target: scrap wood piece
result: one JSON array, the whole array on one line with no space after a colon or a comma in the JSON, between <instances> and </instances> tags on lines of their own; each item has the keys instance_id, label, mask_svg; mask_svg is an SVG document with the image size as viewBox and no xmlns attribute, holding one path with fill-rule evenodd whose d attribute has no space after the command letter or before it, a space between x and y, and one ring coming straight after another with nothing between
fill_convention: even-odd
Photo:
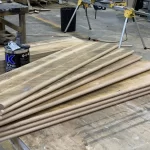
<instances>
[{"instance_id":1,"label":"scrap wood piece","mask_svg":"<svg viewBox=\"0 0 150 150\"><path fill-rule=\"evenodd\" d=\"M75 98L78 98L82 96L98 90L107 86L109 86L113 84L134 76L142 73L146 71L150 70L150 62L144 61L139 61L141 62L137 62L117 71L107 75L101 78L95 80L77 88L59 96L49 100L23 112L9 118L3 119L3 116L1 117L0 126L5 125L16 120L20 119L38 112L52 107L65 102L70 101Z\"/></svg>"},{"instance_id":2,"label":"scrap wood piece","mask_svg":"<svg viewBox=\"0 0 150 150\"><path fill-rule=\"evenodd\" d=\"M70 47L63 50L55 53L39 60L35 62L31 63L20 68L19 68L0 76L1 82L1 87L4 83L6 85L8 82L18 80L18 78L22 78L23 76L28 75L28 76L33 73L38 73L36 72L40 73L40 70L43 74L43 71L47 71L46 70L42 70L44 66L45 68L46 69L46 66L50 70L56 66L51 66L54 64L59 62L60 61L64 61L64 58L65 60L67 56L70 57L68 56L72 57L70 55L75 53L76 55L76 51L79 51L86 48L87 47L91 45L84 46L86 45L83 43L80 44L79 45ZM25 79L27 80L30 78Z\"/></svg>"},{"instance_id":3,"label":"scrap wood piece","mask_svg":"<svg viewBox=\"0 0 150 150\"><path fill-rule=\"evenodd\" d=\"M24 84L19 85L9 91L6 91L6 90L0 95L1 99L0 102L1 100L0 108L3 109L10 106L15 103L26 97L39 90L47 86L63 77L72 72L78 69L95 60L103 56L116 48L116 46L112 47L112 45L107 44L101 45L98 46L98 42L97 44L94 43L92 48L92 44L90 48L89 44L84 47L84 51L80 50L83 48L80 48L80 49L79 53L76 48L76 52L72 53L68 56L68 53L67 55L68 57L64 57L55 63L46 62L44 65L42 64L37 68L43 68L34 73L36 73L37 74L31 74L26 77L26 76L20 79L20 81L22 81L27 80L30 77L32 81L32 85L30 80L26 84L26 81L24 83ZM13 80L10 81L9 84L15 81ZM50 69L48 68L52 68L53 65L54 69ZM109 48L105 50L104 47ZM17 83L19 79L17 77ZM42 72L45 70L46 70L44 73ZM23 75L27 73L25 71L25 73ZM44 79L42 78L44 75ZM35 68L31 69L34 70ZM95 49L94 47L97 46L96 47ZM27 90L24 89L28 88L27 89ZM6 87L6 82L5 85ZM5 87L1 88L2 89ZM40 79L41 77L41 81Z\"/></svg>"},{"instance_id":4,"label":"scrap wood piece","mask_svg":"<svg viewBox=\"0 0 150 150\"><path fill-rule=\"evenodd\" d=\"M142 85L141 87L141 81L146 83L147 83L147 79L149 78L150 71L147 72L126 80L105 88L97 92L99 95L96 94L96 100L95 98L95 94L92 93L92 94L90 98L87 96L82 97L82 101L78 99L74 100L74 101L65 103L60 106L57 106L51 109L39 113L39 115L43 116L50 115L45 120L40 119L40 121L32 124L28 124L19 128L14 129L7 132L3 132L3 135L8 135L1 138L0 137L0 141L5 140L11 137L19 136L38 130L48 127L55 124L59 123L58 121L60 118L63 119L71 115L75 115L79 114L76 117L88 114L89 113L105 108L121 103L122 103L140 96L142 96L150 93L149 89L150 89L149 85L148 84ZM53 110L54 112L61 111L60 115L56 116L57 114L54 115ZM38 118L38 114L37 114L33 116L35 117L33 118ZM139 87L138 86L132 83L138 83ZM65 107L70 107L70 111ZM85 102L88 98L89 103ZM74 108L78 105L78 109ZM66 111L62 110L66 108ZM140 82L134 82L136 81L140 81ZM112 95L110 96L108 98L108 95ZM81 103L80 104L80 106L77 104ZM111 94L108 92L112 92ZM93 94L94 97L92 97ZM147 86L146 88L145 85ZM117 92L120 91L122 92ZM87 107L82 107L85 106ZM52 118L49 117L51 116Z\"/></svg>"},{"instance_id":5,"label":"scrap wood piece","mask_svg":"<svg viewBox=\"0 0 150 150\"><path fill-rule=\"evenodd\" d=\"M77 82L81 84L79 85L78 83L76 87L79 86L81 86L83 83L82 79L84 79L85 75L87 79L87 75L94 73L94 72L106 67L111 64L120 60L134 53L132 52L134 51L124 51L118 50L120 51L113 52L108 55L105 56L88 64L72 73L57 81L52 84L44 89L41 90L26 98L11 106L3 110L1 115L2 115L6 114L4 118L9 116L10 115L15 115L15 114L25 110L26 109L32 107L45 101L47 100L41 99L41 97L54 91L62 87L63 87L64 90L64 86L70 84L68 83L73 83L75 89L75 86L74 81L79 80L81 81ZM133 56L132 58L132 62L136 60L138 60L142 58L139 56ZM89 77L90 80L92 80L92 77ZM109 72L112 71L110 68ZM128 63L130 63L130 58L129 61ZM28 108L27 105L24 104L28 104ZM21 107L20 109L17 107ZM121 67L121 63L120 66L118 67ZM126 63L122 64L125 65L125 64ZM112 68L115 69L115 67ZM47 101L49 99L48 97ZM10 111L14 110L11 112ZM96 78L98 78L97 76ZM9 111L10 113L8 113ZM103 72L104 74L104 71ZM35 102L32 102L33 101ZM15 110L16 109L18 110Z\"/></svg>"}]
</instances>

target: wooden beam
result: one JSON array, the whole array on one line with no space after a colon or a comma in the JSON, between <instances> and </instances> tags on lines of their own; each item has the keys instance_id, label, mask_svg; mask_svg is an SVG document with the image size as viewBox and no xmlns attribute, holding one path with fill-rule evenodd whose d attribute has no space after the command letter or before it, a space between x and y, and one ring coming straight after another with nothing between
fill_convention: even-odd
<instances>
[{"instance_id":1,"label":"wooden beam","mask_svg":"<svg viewBox=\"0 0 150 150\"><path fill-rule=\"evenodd\" d=\"M19 14L19 25L21 29L21 43L24 44L26 43L26 23L25 14Z\"/></svg>"},{"instance_id":2,"label":"wooden beam","mask_svg":"<svg viewBox=\"0 0 150 150\"><path fill-rule=\"evenodd\" d=\"M7 26L17 31L22 32L22 31L21 27L18 26L13 24L13 23L10 22L1 17L0 16L0 21L2 24Z\"/></svg>"}]
</instances>

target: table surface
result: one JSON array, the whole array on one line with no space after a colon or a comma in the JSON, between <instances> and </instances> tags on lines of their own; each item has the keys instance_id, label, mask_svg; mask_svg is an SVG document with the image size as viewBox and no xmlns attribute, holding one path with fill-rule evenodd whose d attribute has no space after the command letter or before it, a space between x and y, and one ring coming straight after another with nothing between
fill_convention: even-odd
<instances>
[{"instance_id":1,"label":"table surface","mask_svg":"<svg viewBox=\"0 0 150 150\"><path fill-rule=\"evenodd\" d=\"M11 12L11 13L22 12L26 12L24 13L28 12L28 6L27 6L17 3L13 2L15 3L4 3L0 4L0 13Z\"/></svg>"}]
</instances>

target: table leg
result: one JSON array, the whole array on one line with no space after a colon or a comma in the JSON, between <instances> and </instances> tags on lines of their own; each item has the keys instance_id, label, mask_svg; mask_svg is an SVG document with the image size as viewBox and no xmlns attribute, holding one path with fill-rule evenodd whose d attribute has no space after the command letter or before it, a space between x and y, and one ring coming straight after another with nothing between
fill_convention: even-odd
<instances>
[{"instance_id":1,"label":"table leg","mask_svg":"<svg viewBox=\"0 0 150 150\"><path fill-rule=\"evenodd\" d=\"M0 23L0 31L3 30L5 30L5 25L2 23ZM0 18L4 18L4 16L0 16Z\"/></svg>"},{"instance_id":2,"label":"table leg","mask_svg":"<svg viewBox=\"0 0 150 150\"><path fill-rule=\"evenodd\" d=\"M26 43L26 23L25 14L19 14L19 26L20 26L22 31L21 32L21 43L24 44Z\"/></svg>"}]
</instances>

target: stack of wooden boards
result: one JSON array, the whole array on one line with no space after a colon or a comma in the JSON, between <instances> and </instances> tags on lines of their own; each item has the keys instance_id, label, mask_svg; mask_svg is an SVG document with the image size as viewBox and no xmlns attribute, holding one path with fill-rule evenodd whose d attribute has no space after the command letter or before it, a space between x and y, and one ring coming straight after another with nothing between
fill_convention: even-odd
<instances>
[{"instance_id":1,"label":"stack of wooden boards","mask_svg":"<svg viewBox=\"0 0 150 150\"><path fill-rule=\"evenodd\" d=\"M30 52L30 62L32 62L46 56L58 51L63 50L61 49L66 48L77 44L78 43L82 43L83 41L79 39L72 37L70 38L64 38L63 40L57 39L55 39L51 41L45 41L38 43L40 42L36 43L29 43L30 47L31 45ZM5 71L5 51L3 47L4 46L0 46L0 74L3 74Z\"/></svg>"},{"instance_id":2,"label":"stack of wooden boards","mask_svg":"<svg viewBox=\"0 0 150 150\"><path fill-rule=\"evenodd\" d=\"M0 141L1 141L33 132L59 123L71 119L121 103L150 93L150 62L141 60L141 56L134 54L134 51L121 49L117 49L117 45L88 42L84 42L62 50L53 54L38 60L21 68L15 70L0 76L0 92L1 90L0 99Z\"/></svg>"}]
</instances>

